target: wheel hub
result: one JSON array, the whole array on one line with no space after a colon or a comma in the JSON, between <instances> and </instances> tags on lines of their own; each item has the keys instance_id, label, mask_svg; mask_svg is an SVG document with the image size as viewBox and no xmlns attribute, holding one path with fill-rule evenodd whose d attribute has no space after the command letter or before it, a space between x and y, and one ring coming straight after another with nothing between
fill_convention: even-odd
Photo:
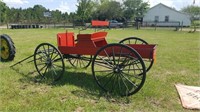
<instances>
[{"instance_id":1,"label":"wheel hub","mask_svg":"<svg viewBox=\"0 0 200 112\"><path fill-rule=\"evenodd\" d=\"M0 51L4 51L5 49L5 47L1 47L0 50Z\"/></svg>"},{"instance_id":2,"label":"wheel hub","mask_svg":"<svg viewBox=\"0 0 200 112\"><path fill-rule=\"evenodd\" d=\"M120 66L118 65L114 67L113 70L114 73L121 73L123 68Z\"/></svg>"},{"instance_id":3,"label":"wheel hub","mask_svg":"<svg viewBox=\"0 0 200 112\"><path fill-rule=\"evenodd\" d=\"M9 47L7 41L3 39L1 39L1 50L0 48L1 52L1 56L0 54L1 58L5 59L9 58L9 54L10 56L9 51Z\"/></svg>"},{"instance_id":4,"label":"wheel hub","mask_svg":"<svg viewBox=\"0 0 200 112\"><path fill-rule=\"evenodd\" d=\"M49 56L46 60L46 65L49 67L53 66L52 65L51 57L50 59Z\"/></svg>"}]
</instances>

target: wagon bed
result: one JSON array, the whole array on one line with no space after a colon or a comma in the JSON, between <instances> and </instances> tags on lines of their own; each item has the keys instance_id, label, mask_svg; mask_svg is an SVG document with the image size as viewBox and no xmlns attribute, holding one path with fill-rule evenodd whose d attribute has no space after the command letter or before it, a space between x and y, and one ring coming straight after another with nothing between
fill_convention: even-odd
<instances>
[{"instance_id":1,"label":"wagon bed","mask_svg":"<svg viewBox=\"0 0 200 112\"><path fill-rule=\"evenodd\" d=\"M102 47L106 45L107 45L106 36L107 36L107 32L99 32L91 34L78 34L77 37L77 43L75 43L74 38L74 33L70 32L68 34L68 32L66 33L58 33L57 36L57 42L59 51L63 54L72 54L89 55L95 55L98 50ZM156 55L155 54L156 45L150 44L147 45L143 44L126 44L130 47L134 49L140 54L142 58L155 59ZM107 51L110 52L112 51Z\"/></svg>"}]
</instances>

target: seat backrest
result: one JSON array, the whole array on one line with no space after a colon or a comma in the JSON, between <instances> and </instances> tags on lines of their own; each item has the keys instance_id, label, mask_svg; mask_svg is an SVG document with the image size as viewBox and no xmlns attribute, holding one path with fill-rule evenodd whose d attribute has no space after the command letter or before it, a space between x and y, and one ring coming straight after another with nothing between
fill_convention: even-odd
<instances>
[{"instance_id":1,"label":"seat backrest","mask_svg":"<svg viewBox=\"0 0 200 112\"><path fill-rule=\"evenodd\" d=\"M73 47L74 45L74 33L70 32L66 32L68 33L58 33L57 36L57 42L58 46L66 46Z\"/></svg>"},{"instance_id":2,"label":"seat backrest","mask_svg":"<svg viewBox=\"0 0 200 112\"><path fill-rule=\"evenodd\" d=\"M97 33L93 33L91 39L94 40L105 39L106 35L107 37L107 32L95 32Z\"/></svg>"},{"instance_id":3,"label":"seat backrest","mask_svg":"<svg viewBox=\"0 0 200 112\"><path fill-rule=\"evenodd\" d=\"M97 33L89 34L78 34L77 37L78 42L77 42L76 46L85 47L100 47L106 45L107 43L105 39L105 38L107 34L107 32L95 32Z\"/></svg>"}]
</instances>

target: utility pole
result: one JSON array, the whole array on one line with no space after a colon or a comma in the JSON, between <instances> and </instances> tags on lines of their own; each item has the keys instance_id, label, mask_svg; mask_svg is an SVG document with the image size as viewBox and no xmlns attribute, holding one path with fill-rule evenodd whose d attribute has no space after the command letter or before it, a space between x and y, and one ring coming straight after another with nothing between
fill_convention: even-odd
<instances>
[{"instance_id":1,"label":"utility pole","mask_svg":"<svg viewBox=\"0 0 200 112\"><path fill-rule=\"evenodd\" d=\"M0 26L1 24L1 18L2 20L1 15L1 5L0 8Z\"/></svg>"},{"instance_id":2,"label":"utility pole","mask_svg":"<svg viewBox=\"0 0 200 112\"><path fill-rule=\"evenodd\" d=\"M1 26L1 22L2 18L1 19L2 15L1 17L1 9L2 11L1 7L2 8L1 4L2 0L0 0L0 24Z\"/></svg>"},{"instance_id":3,"label":"utility pole","mask_svg":"<svg viewBox=\"0 0 200 112\"><path fill-rule=\"evenodd\" d=\"M193 6L195 4L195 0L193 0Z\"/></svg>"},{"instance_id":4,"label":"utility pole","mask_svg":"<svg viewBox=\"0 0 200 112\"><path fill-rule=\"evenodd\" d=\"M194 21L195 21L194 16L196 16L192 14L192 23L194 26L193 25L194 28L192 32L195 32L196 30L196 25ZM195 0L193 0L193 7L195 4Z\"/></svg>"}]
</instances>

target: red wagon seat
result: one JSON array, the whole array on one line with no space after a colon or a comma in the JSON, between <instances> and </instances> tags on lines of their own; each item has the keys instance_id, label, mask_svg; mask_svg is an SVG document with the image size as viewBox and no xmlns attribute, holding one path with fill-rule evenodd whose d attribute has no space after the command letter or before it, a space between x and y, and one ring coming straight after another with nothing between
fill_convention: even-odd
<instances>
[{"instance_id":1,"label":"red wagon seat","mask_svg":"<svg viewBox=\"0 0 200 112\"><path fill-rule=\"evenodd\" d=\"M57 36L57 42L58 46L63 46L74 47L74 33L72 32L68 32L66 33L58 33Z\"/></svg>"},{"instance_id":2,"label":"red wagon seat","mask_svg":"<svg viewBox=\"0 0 200 112\"><path fill-rule=\"evenodd\" d=\"M107 44L107 43L105 39L107 35L107 32L95 32L97 33L89 34L78 34L77 37L78 41L77 46L80 47L101 47Z\"/></svg>"}]
</instances>

